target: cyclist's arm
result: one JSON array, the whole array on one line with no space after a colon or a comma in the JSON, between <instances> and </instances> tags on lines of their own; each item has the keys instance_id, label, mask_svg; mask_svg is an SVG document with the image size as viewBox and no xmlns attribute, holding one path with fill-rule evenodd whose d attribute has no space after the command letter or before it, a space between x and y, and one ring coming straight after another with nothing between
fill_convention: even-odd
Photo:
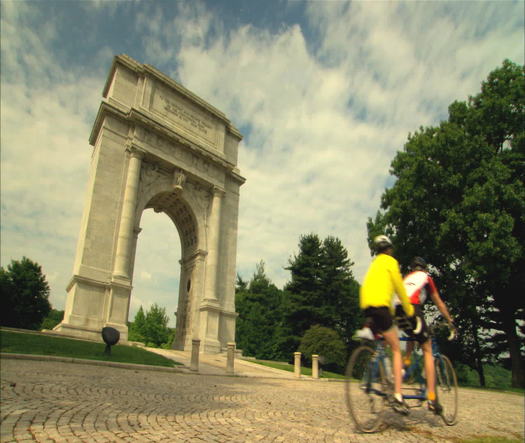
<instances>
[{"instance_id":1,"label":"cyclist's arm","mask_svg":"<svg viewBox=\"0 0 525 443\"><path fill-rule=\"evenodd\" d=\"M435 285L431 279L429 279L430 287L431 288L430 295L432 299L432 300L441 313L449 323L453 324L453 321L445 304L442 300Z\"/></svg>"},{"instance_id":2,"label":"cyclist's arm","mask_svg":"<svg viewBox=\"0 0 525 443\"><path fill-rule=\"evenodd\" d=\"M406 292L399 269L396 262L396 266L392 266L391 273L392 280L395 292L396 292L403 307L403 309L408 316L411 317L414 315L414 308L411 303Z\"/></svg>"}]
</instances>

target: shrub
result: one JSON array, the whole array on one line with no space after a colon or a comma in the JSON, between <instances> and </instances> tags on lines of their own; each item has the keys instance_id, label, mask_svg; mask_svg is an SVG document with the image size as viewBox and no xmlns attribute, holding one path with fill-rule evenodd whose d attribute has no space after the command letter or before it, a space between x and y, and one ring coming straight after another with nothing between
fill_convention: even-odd
<instances>
[{"instance_id":1,"label":"shrub","mask_svg":"<svg viewBox=\"0 0 525 443\"><path fill-rule=\"evenodd\" d=\"M40 327L40 329L44 329L51 330L62 321L64 316L64 312L63 310L59 310L51 309L51 310L48 315L44 319Z\"/></svg>"},{"instance_id":2,"label":"shrub","mask_svg":"<svg viewBox=\"0 0 525 443\"><path fill-rule=\"evenodd\" d=\"M306 362L311 364L311 355L316 354L320 355L321 361L325 369L340 372L344 367L346 359L346 346L337 332L329 328L318 325L314 325L308 329L302 338L300 343L299 350L303 355Z\"/></svg>"}]
</instances>

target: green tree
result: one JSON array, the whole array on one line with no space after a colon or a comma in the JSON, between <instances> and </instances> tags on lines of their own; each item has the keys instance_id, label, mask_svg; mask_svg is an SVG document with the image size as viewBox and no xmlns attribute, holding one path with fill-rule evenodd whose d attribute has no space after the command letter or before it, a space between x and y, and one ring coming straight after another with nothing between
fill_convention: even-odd
<instances>
[{"instance_id":1,"label":"green tree","mask_svg":"<svg viewBox=\"0 0 525 443\"><path fill-rule=\"evenodd\" d=\"M44 329L51 330L62 321L64 316L64 312L63 310L59 310L51 309L49 313L44 319L41 325L41 329Z\"/></svg>"},{"instance_id":2,"label":"green tree","mask_svg":"<svg viewBox=\"0 0 525 443\"><path fill-rule=\"evenodd\" d=\"M145 314L141 305L135 316L134 321L129 324L129 339L133 341L140 341L152 346L159 347L163 345L170 345L173 339L175 329L171 330L167 325L169 321L165 308L158 306L155 302Z\"/></svg>"},{"instance_id":3,"label":"green tree","mask_svg":"<svg viewBox=\"0 0 525 443\"><path fill-rule=\"evenodd\" d=\"M525 386L523 326L518 323L525 318L525 298L520 295L525 287L525 114L525 72L523 67L506 60L501 67L494 70L482 84L481 92L466 102L454 102L449 106L449 118L436 127L422 128L409 136L403 151L398 153L391 164L391 172L397 179L393 187L384 192L381 203L382 211L368 221L369 238L381 230L394 237L397 257L406 264L414 254L424 256L432 263L435 277L459 321L462 334L472 337L473 359L467 362L483 377L483 360L500 357L503 349L510 354L513 386ZM483 346L482 331L499 331L490 336L489 346Z\"/></svg>"},{"instance_id":4,"label":"green tree","mask_svg":"<svg viewBox=\"0 0 525 443\"><path fill-rule=\"evenodd\" d=\"M334 329L349 347L354 330L360 327L363 321L359 307L359 284L355 279L351 269L354 264L349 257L346 249L338 238L330 236L324 240L322 245L321 274L321 284L323 292L324 309L328 319L324 325Z\"/></svg>"},{"instance_id":5,"label":"green tree","mask_svg":"<svg viewBox=\"0 0 525 443\"><path fill-rule=\"evenodd\" d=\"M298 254L289 260L289 265L285 269L291 271L291 279L285 286L286 295L285 312L285 323L289 330L288 346L292 345L287 351L291 353L297 350L301 338L310 327L316 324L324 325L330 322L330 312L323 306L322 267L322 243L317 234L312 234L300 236Z\"/></svg>"},{"instance_id":6,"label":"green tree","mask_svg":"<svg viewBox=\"0 0 525 443\"><path fill-rule=\"evenodd\" d=\"M146 340L144 336L146 317L142 306L141 305L135 316L134 321L130 323L128 336L129 340L142 342Z\"/></svg>"},{"instance_id":7,"label":"green tree","mask_svg":"<svg viewBox=\"0 0 525 443\"><path fill-rule=\"evenodd\" d=\"M318 325L314 325L306 331L300 342L299 350L302 354L307 362L311 364L311 356L315 354L319 355L323 364L326 369L333 370L341 372L345 365L347 354L347 349L345 344L337 332L332 329Z\"/></svg>"},{"instance_id":8,"label":"green tree","mask_svg":"<svg viewBox=\"0 0 525 443\"><path fill-rule=\"evenodd\" d=\"M256 265L256 270L249 283L244 282L239 276L237 281L236 302L236 309L239 315L236 324L236 339L238 347L247 355L263 359L282 359L278 342L278 335L282 321L281 308L281 291L270 281L265 272L264 262L262 261Z\"/></svg>"},{"instance_id":9,"label":"green tree","mask_svg":"<svg viewBox=\"0 0 525 443\"><path fill-rule=\"evenodd\" d=\"M168 328L168 334L167 339L161 346L162 348L167 349L172 349L173 341L175 340L176 332L176 328Z\"/></svg>"},{"instance_id":10,"label":"green tree","mask_svg":"<svg viewBox=\"0 0 525 443\"><path fill-rule=\"evenodd\" d=\"M143 334L145 341L158 347L167 342L169 334L169 330L167 326L169 320L165 308L158 306L155 302L146 313L143 329Z\"/></svg>"},{"instance_id":11,"label":"green tree","mask_svg":"<svg viewBox=\"0 0 525 443\"><path fill-rule=\"evenodd\" d=\"M6 269L0 267L0 290L1 308L0 321L3 326L31 329L39 329L43 319L47 316L51 309L49 301L49 295L50 289L45 277L42 272L41 266L27 258L24 257L19 261L13 259Z\"/></svg>"},{"instance_id":12,"label":"green tree","mask_svg":"<svg viewBox=\"0 0 525 443\"><path fill-rule=\"evenodd\" d=\"M349 347L350 339L353 330L357 328L361 320L358 304L358 285L351 271L353 263L349 258L346 250L339 239L329 236L322 242L316 234L309 234L300 237L298 254L290 259L287 269L291 271L291 280L285 287L285 299L283 307L285 314L284 332L289 334L284 341L288 352L292 352L296 350L301 338L308 329L314 325L320 325L336 330Z\"/></svg>"}]
</instances>

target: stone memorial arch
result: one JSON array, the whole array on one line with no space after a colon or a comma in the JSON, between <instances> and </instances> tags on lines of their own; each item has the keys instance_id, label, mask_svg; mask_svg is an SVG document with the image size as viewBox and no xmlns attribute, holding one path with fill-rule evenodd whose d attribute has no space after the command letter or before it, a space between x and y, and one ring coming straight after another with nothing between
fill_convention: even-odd
<instances>
[{"instance_id":1,"label":"stone memorial arch","mask_svg":"<svg viewBox=\"0 0 525 443\"><path fill-rule=\"evenodd\" d=\"M174 349L189 349L192 339L201 339L201 352L219 352L235 339L235 322L234 289L236 274L237 223L240 187L245 181L237 168L237 153L241 135L224 114L151 66L141 64L126 55L115 56L103 93L103 98L90 137L90 144L94 146L87 194L72 277L68 286L64 320L54 329L58 332L79 337L99 339L102 327L109 326L119 329L122 339L127 340L127 327L136 247L140 234L140 218L145 209L152 208L157 212L164 212L174 223L181 241L180 279L177 318L177 330Z\"/></svg>"}]
</instances>

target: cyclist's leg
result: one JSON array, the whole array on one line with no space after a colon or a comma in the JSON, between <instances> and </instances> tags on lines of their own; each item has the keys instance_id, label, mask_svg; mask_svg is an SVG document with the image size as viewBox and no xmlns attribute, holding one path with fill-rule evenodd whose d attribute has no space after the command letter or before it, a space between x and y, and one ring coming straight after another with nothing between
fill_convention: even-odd
<instances>
[{"instance_id":1,"label":"cyclist's leg","mask_svg":"<svg viewBox=\"0 0 525 443\"><path fill-rule=\"evenodd\" d=\"M382 333L384 338L391 348L392 352L393 365L394 381L394 392L401 394L401 379L402 361L401 354L400 345L397 328L398 327L392 326L389 330Z\"/></svg>"},{"instance_id":2,"label":"cyclist's leg","mask_svg":"<svg viewBox=\"0 0 525 443\"><path fill-rule=\"evenodd\" d=\"M424 357L424 364L427 383L427 396L428 400L433 401L436 399L435 390L435 373L434 360L432 352L431 338L424 342L421 346L423 351Z\"/></svg>"},{"instance_id":3,"label":"cyclist's leg","mask_svg":"<svg viewBox=\"0 0 525 443\"><path fill-rule=\"evenodd\" d=\"M404 400L401 392L402 376L402 359L397 327L395 325L383 332L383 336L391 348L392 352L394 379L394 393L391 405L396 412L406 415L410 412L408 406Z\"/></svg>"},{"instance_id":4,"label":"cyclist's leg","mask_svg":"<svg viewBox=\"0 0 525 443\"><path fill-rule=\"evenodd\" d=\"M414 347L414 342L412 341L407 341L406 344L406 348L404 360L404 364L405 366L409 366L411 361L411 355L413 351Z\"/></svg>"},{"instance_id":5,"label":"cyclist's leg","mask_svg":"<svg viewBox=\"0 0 525 443\"><path fill-rule=\"evenodd\" d=\"M395 308L395 321L399 329L400 329L409 337L413 337L413 326L407 316L402 306L399 303ZM403 362L405 366L409 366L411 354L414 348L413 342L409 341L407 343L405 355Z\"/></svg>"}]
</instances>

